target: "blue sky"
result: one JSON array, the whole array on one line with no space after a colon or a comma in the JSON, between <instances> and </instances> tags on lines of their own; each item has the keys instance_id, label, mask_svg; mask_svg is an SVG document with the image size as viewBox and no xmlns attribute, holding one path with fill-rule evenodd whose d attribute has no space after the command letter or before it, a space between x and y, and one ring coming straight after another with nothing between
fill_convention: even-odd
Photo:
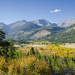
<instances>
[{"instance_id":1,"label":"blue sky","mask_svg":"<svg viewBox=\"0 0 75 75\"><path fill-rule=\"evenodd\" d=\"M5 22L3 23L9 24L17 21L22 20L32 21L40 19L45 19L51 22L52 23L57 23L63 20L70 19L75 19L75 0L0 0L0 22Z\"/></svg>"}]
</instances>

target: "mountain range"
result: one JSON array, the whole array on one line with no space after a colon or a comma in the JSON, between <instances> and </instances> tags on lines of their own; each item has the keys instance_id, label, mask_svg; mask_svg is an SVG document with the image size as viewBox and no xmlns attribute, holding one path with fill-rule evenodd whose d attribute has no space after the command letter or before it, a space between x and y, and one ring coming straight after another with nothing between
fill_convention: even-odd
<instances>
[{"instance_id":1,"label":"mountain range","mask_svg":"<svg viewBox=\"0 0 75 75\"><path fill-rule=\"evenodd\" d=\"M61 42L66 43L64 42L69 43L75 43L75 24L74 24L69 27L57 33L50 37L52 38L48 39L49 38L45 39L51 41L54 42L52 41L57 42Z\"/></svg>"},{"instance_id":2,"label":"mountain range","mask_svg":"<svg viewBox=\"0 0 75 75\"><path fill-rule=\"evenodd\" d=\"M75 24L75 19L69 19L62 21L56 24L61 27L66 27L66 28L72 25L73 24Z\"/></svg>"},{"instance_id":3,"label":"mountain range","mask_svg":"<svg viewBox=\"0 0 75 75\"><path fill-rule=\"evenodd\" d=\"M30 21L23 20L12 23L8 25L4 24L5 23L0 22L0 29L4 29L3 30L6 34L6 38L11 38L11 37L15 40L26 40L24 41L33 40L46 40L53 41L51 40L56 41L58 41L58 39L63 38L63 40L65 35L66 37L66 33L67 35L68 33L67 38L69 34L70 37L71 33L73 36L75 33L73 33L75 29L73 27L73 30L71 27L75 25L71 25L75 23L75 20L74 19L70 19L62 21L58 23L51 23L48 21L44 19L38 19L40 20ZM60 39L59 43L61 41ZM70 27L71 29L69 29Z\"/></svg>"}]
</instances>

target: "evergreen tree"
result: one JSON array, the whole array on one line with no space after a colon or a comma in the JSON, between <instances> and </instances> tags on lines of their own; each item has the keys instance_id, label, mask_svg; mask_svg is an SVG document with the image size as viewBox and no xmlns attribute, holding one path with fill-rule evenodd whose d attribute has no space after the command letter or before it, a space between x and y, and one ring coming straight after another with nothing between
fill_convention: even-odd
<instances>
[{"instance_id":1,"label":"evergreen tree","mask_svg":"<svg viewBox=\"0 0 75 75\"><path fill-rule=\"evenodd\" d=\"M5 33L1 30L3 29L0 29L0 42L2 42L5 37Z\"/></svg>"},{"instance_id":2,"label":"evergreen tree","mask_svg":"<svg viewBox=\"0 0 75 75\"><path fill-rule=\"evenodd\" d=\"M29 54L31 55L35 55L35 52L33 47L31 47Z\"/></svg>"}]
</instances>

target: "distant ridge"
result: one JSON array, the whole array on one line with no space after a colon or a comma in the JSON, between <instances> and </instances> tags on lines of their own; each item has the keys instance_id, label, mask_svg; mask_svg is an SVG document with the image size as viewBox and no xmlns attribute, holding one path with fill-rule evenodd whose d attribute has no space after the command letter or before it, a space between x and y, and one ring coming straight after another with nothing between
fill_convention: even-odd
<instances>
[{"instance_id":1,"label":"distant ridge","mask_svg":"<svg viewBox=\"0 0 75 75\"><path fill-rule=\"evenodd\" d=\"M5 23L0 22L0 29L4 29L2 30L6 33L6 37L8 38L12 38L11 37L15 40L26 40L24 41L33 40L49 40L50 42L57 41L55 42L59 41L57 42L63 42L61 41L66 42L74 42L75 38L74 34L75 36L75 25L74 22L75 24L75 20L74 19L70 19L62 21L57 24L55 23L51 23L48 21L44 19L38 19L40 20L30 21L22 20L12 23L8 25L4 24ZM72 25L70 24L74 24L74 25Z\"/></svg>"},{"instance_id":2,"label":"distant ridge","mask_svg":"<svg viewBox=\"0 0 75 75\"><path fill-rule=\"evenodd\" d=\"M51 23L48 21L44 19L38 19L40 20L31 21L34 23L40 26L57 26L57 24L55 23Z\"/></svg>"},{"instance_id":3,"label":"distant ridge","mask_svg":"<svg viewBox=\"0 0 75 75\"><path fill-rule=\"evenodd\" d=\"M64 20L56 24L59 26L62 27L68 27L72 25L73 24L75 24L75 19L66 19L68 20Z\"/></svg>"},{"instance_id":4,"label":"distant ridge","mask_svg":"<svg viewBox=\"0 0 75 75\"><path fill-rule=\"evenodd\" d=\"M11 24L9 24L9 25L11 29L17 27L21 26L27 23L27 21L26 20L22 20L20 21L15 22Z\"/></svg>"},{"instance_id":5,"label":"distant ridge","mask_svg":"<svg viewBox=\"0 0 75 75\"><path fill-rule=\"evenodd\" d=\"M67 43L75 43L75 24L72 25L64 30L53 35L49 40L50 41L58 42Z\"/></svg>"}]
</instances>

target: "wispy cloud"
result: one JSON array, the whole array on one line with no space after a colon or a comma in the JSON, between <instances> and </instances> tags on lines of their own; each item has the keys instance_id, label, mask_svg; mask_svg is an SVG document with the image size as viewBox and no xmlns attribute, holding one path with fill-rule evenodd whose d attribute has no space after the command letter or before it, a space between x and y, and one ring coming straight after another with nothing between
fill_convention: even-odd
<instances>
[{"instance_id":1,"label":"wispy cloud","mask_svg":"<svg viewBox=\"0 0 75 75\"><path fill-rule=\"evenodd\" d=\"M56 9L54 11L50 11L51 13L55 13L60 11L62 10Z\"/></svg>"}]
</instances>

